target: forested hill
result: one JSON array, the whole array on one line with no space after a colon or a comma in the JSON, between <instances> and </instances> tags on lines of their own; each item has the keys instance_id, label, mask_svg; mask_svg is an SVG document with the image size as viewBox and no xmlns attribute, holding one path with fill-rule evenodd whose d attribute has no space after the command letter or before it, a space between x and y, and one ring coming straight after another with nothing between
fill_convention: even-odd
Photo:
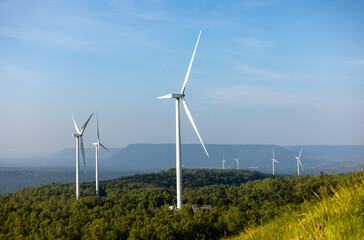
<instances>
[{"instance_id":1,"label":"forested hill","mask_svg":"<svg viewBox=\"0 0 364 240\"><path fill-rule=\"evenodd\" d=\"M231 170L193 170L185 169L183 177L183 208L177 212L169 210L169 206L174 203L176 198L174 170L163 171L156 174L147 174L124 177L116 180L104 181L100 184L105 197L94 196L94 183L85 183L81 185L81 199L76 202L74 194L75 188L74 184L62 184L40 185L36 187L24 188L11 195L0 195L0 239L160 239L216 239L237 234L249 227L258 226L298 208L304 201L313 202L318 201L318 196L331 196L341 184L352 185L363 181L363 172L340 175L326 175L297 177L273 178L256 172ZM264 178L264 179L252 181L247 180Z\"/></svg>"},{"instance_id":2,"label":"forested hill","mask_svg":"<svg viewBox=\"0 0 364 240\"><path fill-rule=\"evenodd\" d=\"M182 169L183 180L182 182L183 188L196 189L212 185L227 184L233 186L237 186L245 182L267 178L273 176L269 174L264 174L257 171L241 170L199 169ZM120 178L115 180L103 181L101 184L102 189L111 192L126 192L139 187L153 187L167 189L176 189L176 174L175 169L170 169L165 171L160 171L159 173L139 174ZM84 185L90 185L89 183Z\"/></svg>"}]
</instances>

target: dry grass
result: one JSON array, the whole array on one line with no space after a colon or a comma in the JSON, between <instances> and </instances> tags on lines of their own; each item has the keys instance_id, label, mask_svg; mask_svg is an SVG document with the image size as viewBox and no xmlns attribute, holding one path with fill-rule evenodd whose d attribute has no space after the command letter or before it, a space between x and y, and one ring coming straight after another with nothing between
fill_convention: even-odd
<instances>
[{"instance_id":1,"label":"dry grass","mask_svg":"<svg viewBox=\"0 0 364 240\"><path fill-rule=\"evenodd\" d=\"M320 197L316 195L321 200L317 203L304 203L301 210L293 212L286 216L274 219L269 223L263 226L246 230L246 232L237 237L229 239L232 240L257 239L326 239L330 240L347 239L364 240L364 181L363 172L355 176L356 179L341 185L338 189L331 189L334 193L334 197Z\"/></svg>"}]
</instances>

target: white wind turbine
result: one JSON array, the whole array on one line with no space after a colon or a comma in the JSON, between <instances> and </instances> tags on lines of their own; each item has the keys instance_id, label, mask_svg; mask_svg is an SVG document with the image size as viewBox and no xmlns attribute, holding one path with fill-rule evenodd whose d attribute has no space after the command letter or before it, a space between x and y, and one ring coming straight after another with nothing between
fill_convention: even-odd
<instances>
[{"instance_id":1,"label":"white wind turbine","mask_svg":"<svg viewBox=\"0 0 364 240\"><path fill-rule=\"evenodd\" d=\"M226 159L225 161L224 156L223 154L222 165L222 169L225 169L225 165Z\"/></svg>"},{"instance_id":2,"label":"white wind turbine","mask_svg":"<svg viewBox=\"0 0 364 240\"><path fill-rule=\"evenodd\" d=\"M273 147L273 156L272 160L273 170L273 175L275 175L274 167L275 163L275 162L279 163L275 158L274 149Z\"/></svg>"},{"instance_id":3,"label":"white wind turbine","mask_svg":"<svg viewBox=\"0 0 364 240\"><path fill-rule=\"evenodd\" d=\"M167 95L159 97L156 99L169 98L176 98L176 168L177 202L177 208L180 209L182 205L182 180L181 157L181 147L180 126L180 105L179 103L181 98L186 113L199 139L205 151L207 156L209 157L209 155L200 136L189 109L185 100L185 94L184 94L186 86L189 76L191 68L199 41L201 33L200 31L194 51L187 71L182 88L181 93L171 93Z\"/></svg>"},{"instance_id":4,"label":"white wind turbine","mask_svg":"<svg viewBox=\"0 0 364 240\"><path fill-rule=\"evenodd\" d=\"M237 164L237 170L239 170L239 164L240 156L237 158L233 158L233 160L235 160Z\"/></svg>"},{"instance_id":5,"label":"white wind turbine","mask_svg":"<svg viewBox=\"0 0 364 240\"><path fill-rule=\"evenodd\" d=\"M299 166L300 164L303 171L303 168L300 158L302 151L302 147L300 151L298 158L296 155L297 165L297 173L299 177Z\"/></svg>"},{"instance_id":6,"label":"white wind turbine","mask_svg":"<svg viewBox=\"0 0 364 240\"><path fill-rule=\"evenodd\" d=\"M81 150L83 159L85 176L87 176L86 173L86 164L85 159L84 146L82 138L84 132L86 128L89 121L93 115L95 113L92 113L80 131L72 114L72 117L77 134L72 134L72 136L76 138L76 198L78 201L80 193L79 188L79 148L81 144Z\"/></svg>"},{"instance_id":7,"label":"white wind turbine","mask_svg":"<svg viewBox=\"0 0 364 240\"><path fill-rule=\"evenodd\" d=\"M97 142L93 143L94 147L95 145L96 153L96 167L95 171L96 177L96 194L99 195L99 190L98 173L98 164L99 154L99 150L100 146L106 150L109 151L100 141L99 131L98 118L98 114L97 117Z\"/></svg>"}]
</instances>

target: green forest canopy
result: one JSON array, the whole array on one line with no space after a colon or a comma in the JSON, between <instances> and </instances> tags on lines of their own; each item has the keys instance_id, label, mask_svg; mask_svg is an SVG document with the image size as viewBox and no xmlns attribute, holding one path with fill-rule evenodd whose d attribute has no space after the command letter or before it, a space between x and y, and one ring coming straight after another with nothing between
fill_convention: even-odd
<instances>
[{"instance_id":1,"label":"green forest canopy","mask_svg":"<svg viewBox=\"0 0 364 240\"><path fill-rule=\"evenodd\" d=\"M62 239L216 239L237 234L248 227L257 226L267 222L276 217L296 209L305 201L317 201L317 195L333 195L332 190L340 184L356 182L363 178L363 173L356 173L333 175L322 174L318 176L271 178L271 176L254 171L242 170L226 170L184 169L183 176L184 187L183 194L183 200L184 204L181 210L174 212L169 210L169 206L175 202L175 169L170 169L159 173L135 175L99 183L104 197L97 197L94 193L94 184L86 183L81 185L81 199L76 202L74 194L75 184L61 184L41 185L31 188L24 188L11 195L0 195L0 238L9 239L21 238ZM192 204L204 205L212 205L211 210L192 210Z\"/></svg>"}]
</instances>

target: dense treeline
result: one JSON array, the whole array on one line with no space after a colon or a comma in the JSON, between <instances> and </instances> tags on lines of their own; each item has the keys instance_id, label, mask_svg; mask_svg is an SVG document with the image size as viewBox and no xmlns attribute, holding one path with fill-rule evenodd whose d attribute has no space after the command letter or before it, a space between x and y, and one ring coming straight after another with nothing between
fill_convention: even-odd
<instances>
[{"instance_id":1,"label":"dense treeline","mask_svg":"<svg viewBox=\"0 0 364 240\"><path fill-rule=\"evenodd\" d=\"M174 170L163 171L157 174L135 175L101 183L105 197L94 196L94 184L82 184L81 194L82 198L76 202L74 198L74 184L62 184L42 185L32 188L24 188L13 194L0 196L0 239L33 238L48 239L215 239L239 233L245 228L264 223L298 206L305 200L311 201L317 199L316 194L331 194L331 188L344 181L353 181L362 176L358 173L342 175L328 175L297 177L273 178L266 178L262 180L248 181L250 179L261 179L268 176L257 172L230 170L192 170L184 169L184 193L183 198L184 204L181 210L174 212L169 210L169 205L175 201L175 183ZM191 204L212 204L211 210L193 211Z\"/></svg>"},{"instance_id":2,"label":"dense treeline","mask_svg":"<svg viewBox=\"0 0 364 240\"><path fill-rule=\"evenodd\" d=\"M228 170L208 169L210 170L202 169L183 169L183 187L186 188L195 189L211 185L227 184L229 185L236 186L251 180L257 180L273 176L269 174L264 174L257 171L241 170ZM160 171L159 173L139 174L121 178L114 180L106 181L101 184L101 187L107 191L107 193L124 193L141 188L145 189L156 188L161 188L171 190L175 190L176 182L176 174L175 169L170 169L166 171Z\"/></svg>"}]
</instances>

